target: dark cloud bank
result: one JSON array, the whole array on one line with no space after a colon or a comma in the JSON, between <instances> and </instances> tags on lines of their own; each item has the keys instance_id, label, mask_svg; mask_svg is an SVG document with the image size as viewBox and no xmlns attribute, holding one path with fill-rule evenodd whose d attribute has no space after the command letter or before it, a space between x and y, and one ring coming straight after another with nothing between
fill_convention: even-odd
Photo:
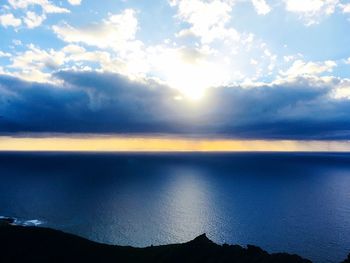
<instances>
[{"instance_id":1,"label":"dark cloud bank","mask_svg":"<svg viewBox=\"0 0 350 263\"><path fill-rule=\"evenodd\" d=\"M202 101L195 103L184 100L177 100L173 98L179 95L177 91L150 81L143 84L133 82L119 75L93 72L58 72L55 77L65 82L59 86L26 82L9 76L0 76L0 134L47 132L80 133L139 133L146 134L163 133L168 134L209 136L256 139L350 139L350 101L345 99L334 99L329 95L331 88L326 85L313 86L307 81L300 80L290 84L267 86L257 88L223 87L209 90Z\"/></svg>"}]
</instances>

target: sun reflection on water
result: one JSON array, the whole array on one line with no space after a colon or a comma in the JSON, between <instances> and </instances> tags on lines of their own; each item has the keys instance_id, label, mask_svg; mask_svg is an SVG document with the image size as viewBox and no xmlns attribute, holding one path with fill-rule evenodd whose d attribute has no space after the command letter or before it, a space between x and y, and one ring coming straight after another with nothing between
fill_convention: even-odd
<instances>
[{"instance_id":1,"label":"sun reflection on water","mask_svg":"<svg viewBox=\"0 0 350 263\"><path fill-rule=\"evenodd\" d=\"M175 239L181 241L187 241L202 233L214 232L212 223L215 222L213 210L213 199L212 192L210 188L209 182L205 180L205 176L198 170L193 170L189 168L182 168L180 169L176 169L167 186L167 191L168 193L164 201L162 209L165 213L164 219L166 223L163 223L169 228L169 232L173 233L177 233Z\"/></svg>"}]
</instances>

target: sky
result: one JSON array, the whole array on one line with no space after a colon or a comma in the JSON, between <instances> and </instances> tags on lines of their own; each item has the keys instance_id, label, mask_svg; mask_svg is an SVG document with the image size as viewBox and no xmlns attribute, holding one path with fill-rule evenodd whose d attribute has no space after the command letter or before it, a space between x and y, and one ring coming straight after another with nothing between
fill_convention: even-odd
<instances>
[{"instance_id":1,"label":"sky","mask_svg":"<svg viewBox=\"0 0 350 263\"><path fill-rule=\"evenodd\" d=\"M50 136L57 133L64 137L76 134L103 135L126 137L162 136L189 137L231 140L328 141L349 142L350 131L350 1L344 0L144 0L64 0L60 1L40 0L0 0L0 134L5 138L20 136Z\"/></svg>"}]
</instances>

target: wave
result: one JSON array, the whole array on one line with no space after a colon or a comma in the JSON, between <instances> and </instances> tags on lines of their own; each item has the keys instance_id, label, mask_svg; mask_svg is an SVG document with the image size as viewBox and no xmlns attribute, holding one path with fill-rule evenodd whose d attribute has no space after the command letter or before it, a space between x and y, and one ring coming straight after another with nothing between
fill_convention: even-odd
<instances>
[{"instance_id":1,"label":"wave","mask_svg":"<svg viewBox=\"0 0 350 263\"><path fill-rule=\"evenodd\" d=\"M44 222L40 220L36 219L31 219L29 220L20 218L4 216L0 216L0 221L3 221L7 223L12 225L27 226L38 226L43 224Z\"/></svg>"}]
</instances>

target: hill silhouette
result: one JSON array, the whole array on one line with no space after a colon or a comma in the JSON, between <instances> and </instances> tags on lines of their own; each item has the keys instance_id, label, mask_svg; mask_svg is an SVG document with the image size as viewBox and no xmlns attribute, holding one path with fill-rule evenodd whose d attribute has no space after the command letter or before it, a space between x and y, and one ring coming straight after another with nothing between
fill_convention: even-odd
<instances>
[{"instance_id":1,"label":"hill silhouette","mask_svg":"<svg viewBox=\"0 0 350 263\"><path fill-rule=\"evenodd\" d=\"M284 262L289 263L296 262L304 263L312 262L297 255L291 255L284 253L280 253L270 254L258 247L250 245L245 248L238 245L219 245L208 239L205 233L186 243L138 248L127 246L117 246L98 243L70 234L48 228L34 227L28 227L12 225L10 220L3 220L0 224L0 262L33 262L37 263L58 262L98 262L149 263L147 262L172 263L179 262L183 263L202 262L210 263L217 262L223 263L227 262L258 263L271 263Z\"/></svg>"}]
</instances>

